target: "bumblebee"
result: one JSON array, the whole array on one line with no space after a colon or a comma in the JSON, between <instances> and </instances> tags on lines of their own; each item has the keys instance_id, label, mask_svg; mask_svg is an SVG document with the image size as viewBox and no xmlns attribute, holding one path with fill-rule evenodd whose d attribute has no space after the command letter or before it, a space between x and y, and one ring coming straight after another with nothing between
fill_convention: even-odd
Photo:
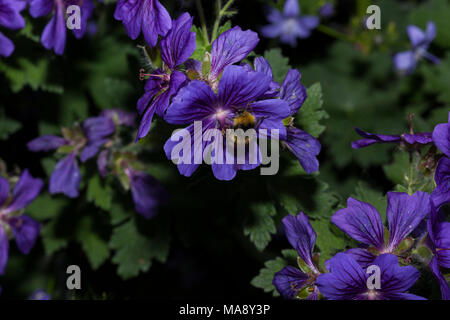
<instances>
[{"instance_id":1,"label":"bumblebee","mask_svg":"<svg viewBox=\"0 0 450 320\"><path fill-rule=\"evenodd\" d=\"M233 129L241 129L245 131L246 130L251 128L255 128L256 123L256 119L254 115L253 115L249 112L245 110L240 110L236 112L236 116L233 120Z\"/></svg>"}]
</instances>

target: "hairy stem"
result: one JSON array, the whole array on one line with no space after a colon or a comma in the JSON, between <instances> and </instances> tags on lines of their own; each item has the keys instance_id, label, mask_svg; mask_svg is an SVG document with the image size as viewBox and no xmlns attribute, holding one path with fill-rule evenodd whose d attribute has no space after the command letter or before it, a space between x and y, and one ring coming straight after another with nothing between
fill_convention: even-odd
<instances>
[{"instance_id":1,"label":"hairy stem","mask_svg":"<svg viewBox=\"0 0 450 320\"><path fill-rule=\"evenodd\" d=\"M201 0L196 0L196 5L202 27L202 32L204 40L206 43L210 43L207 30L206 21L203 9L201 2Z\"/></svg>"}]
</instances>

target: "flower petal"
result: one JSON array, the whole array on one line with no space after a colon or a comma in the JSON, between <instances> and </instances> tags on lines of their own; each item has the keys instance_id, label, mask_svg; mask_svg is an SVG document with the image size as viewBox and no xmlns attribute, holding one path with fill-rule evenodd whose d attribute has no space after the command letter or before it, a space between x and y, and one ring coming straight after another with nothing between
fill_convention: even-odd
<instances>
[{"instance_id":1,"label":"flower petal","mask_svg":"<svg viewBox=\"0 0 450 320\"><path fill-rule=\"evenodd\" d=\"M212 79L217 79L225 68L225 67L240 61L247 57L250 52L254 49L259 41L258 34L250 30L244 31L236 25L235 27L223 33L213 42L211 52L211 73Z\"/></svg>"},{"instance_id":2,"label":"flower petal","mask_svg":"<svg viewBox=\"0 0 450 320\"><path fill-rule=\"evenodd\" d=\"M444 276L441 271L436 257L433 257L429 264L429 266L433 274L436 278L438 280L441 292L442 298L444 300L450 300L450 288Z\"/></svg>"},{"instance_id":3,"label":"flower petal","mask_svg":"<svg viewBox=\"0 0 450 320\"><path fill-rule=\"evenodd\" d=\"M396 142L400 142L401 140L401 136L397 135L387 135L375 134L367 132L364 131L356 127L355 126L355 131L361 136L366 139L364 139L353 141L351 145L353 149L357 149L371 145L375 143Z\"/></svg>"},{"instance_id":4,"label":"flower petal","mask_svg":"<svg viewBox=\"0 0 450 320\"><path fill-rule=\"evenodd\" d=\"M420 272L411 266L400 267L396 256L392 254L383 254L374 259L373 265L380 267L381 287L379 290L382 294L383 298L391 299L395 299L396 294L401 294L413 286L420 276Z\"/></svg>"},{"instance_id":5,"label":"flower petal","mask_svg":"<svg viewBox=\"0 0 450 320\"><path fill-rule=\"evenodd\" d=\"M171 124L180 124L191 123L197 120L201 120L215 113L215 109L217 98L213 91L207 84L202 81L194 80L180 90L178 94L173 98L172 103L167 110L164 119Z\"/></svg>"},{"instance_id":6,"label":"flower petal","mask_svg":"<svg viewBox=\"0 0 450 320\"><path fill-rule=\"evenodd\" d=\"M41 179L32 177L27 169L25 169L22 174L17 184L15 185L12 196L12 201L4 212L11 212L22 209L29 205L39 194L41 190L43 185L43 181Z\"/></svg>"},{"instance_id":7,"label":"flower petal","mask_svg":"<svg viewBox=\"0 0 450 320\"><path fill-rule=\"evenodd\" d=\"M4 274L8 259L9 251L9 240L5 230L4 229L1 223L0 224L0 275Z\"/></svg>"},{"instance_id":8,"label":"flower petal","mask_svg":"<svg viewBox=\"0 0 450 320\"><path fill-rule=\"evenodd\" d=\"M301 211L297 216L288 215L282 220L287 238L293 248L295 248L302 259L312 270L317 272L316 268L312 261L312 252L315 245L316 234L309 221L307 216Z\"/></svg>"},{"instance_id":9,"label":"flower petal","mask_svg":"<svg viewBox=\"0 0 450 320\"><path fill-rule=\"evenodd\" d=\"M435 181L437 186L435 190L432 192L431 197L435 206L438 208L447 203L450 203L450 158L444 157L439 160L435 173Z\"/></svg>"},{"instance_id":10,"label":"flower petal","mask_svg":"<svg viewBox=\"0 0 450 320\"><path fill-rule=\"evenodd\" d=\"M368 245L372 245L376 248L380 249L384 247L384 230L380 215L375 207L367 203L356 200L350 197L347 201L347 207L336 212L330 220L348 235L354 239Z\"/></svg>"},{"instance_id":11,"label":"flower petal","mask_svg":"<svg viewBox=\"0 0 450 320\"><path fill-rule=\"evenodd\" d=\"M81 181L81 174L79 170L77 162L75 153L71 153L57 163L54 169L50 178L49 190L51 194L62 193L71 198L75 198L78 197L79 193L78 189Z\"/></svg>"},{"instance_id":12,"label":"flower petal","mask_svg":"<svg viewBox=\"0 0 450 320\"><path fill-rule=\"evenodd\" d=\"M413 51L405 51L396 54L393 59L395 69L406 74L410 74L416 69L417 63L417 59L415 56Z\"/></svg>"},{"instance_id":13,"label":"flower petal","mask_svg":"<svg viewBox=\"0 0 450 320\"><path fill-rule=\"evenodd\" d=\"M195 32L191 32L192 22L193 18L187 13L182 13L179 18L173 21L172 28L162 40L160 44L161 48L161 55L163 60L167 65L172 70L179 65L185 62L192 54L195 50L196 46L195 40L196 36Z\"/></svg>"},{"instance_id":14,"label":"flower petal","mask_svg":"<svg viewBox=\"0 0 450 320\"><path fill-rule=\"evenodd\" d=\"M34 139L27 144L28 149L33 152L46 151L48 151L56 149L60 147L69 143L68 141L61 137L52 135L45 135Z\"/></svg>"},{"instance_id":15,"label":"flower petal","mask_svg":"<svg viewBox=\"0 0 450 320\"><path fill-rule=\"evenodd\" d=\"M301 76L300 72L292 68L287 74L281 87L280 94L280 98L288 102L290 107L290 115L295 115L303 104L307 96L306 89L301 83Z\"/></svg>"},{"instance_id":16,"label":"flower petal","mask_svg":"<svg viewBox=\"0 0 450 320\"><path fill-rule=\"evenodd\" d=\"M66 40L66 26L65 15L63 5L57 2L56 8L53 16L50 21L46 26L43 32L41 37L41 41L44 47L49 50L54 49L55 54L62 55L64 52Z\"/></svg>"},{"instance_id":17,"label":"flower petal","mask_svg":"<svg viewBox=\"0 0 450 320\"><path fill-rule=\"evenodd\" d=\"M449 126L450 120L450 111L449 113L449 119L448 123L439 124L435 127L432 135L433 141L438 148L448 157L450 157L450 124Z\"/></svg>"},{"instance_id":18,"label":"flower petal","mask_svg":"<svg viewBox=\"0 0 450 320\"><path fill-rule=\"evenodd\" d=\"M261 72L247 71L245 67L237 66L229 66L225 68L219 84L218 94L219 106L223 108L245 108L248 103L252 102L264 94L269 88L271 82L271 78Z\"/></svg>"},{"instance_id":19,"label":"flower petal","mask_svg":"<svg viewBox=\"0 0 450 320\"><path fill-rule=\"evenodd\" d=\"M7 199L8 199L10 191L10 186L9 181L1 176L0 177L0 206L1 208Z\"/></svg>"},{"instance_id":20,"label":"flower petal","mask_svg":"<svg viewBox=\"0 0 450 320\"><path fill-rule=\"evenodd\" d=\"M430 197L426 192L418 191L411 196L406 193L394 192L388 192L387 196L388 200L387 213L387 218L389 225L389 244L388 248L390 251L394 250L401 241L418 226L421 221L431 212Z\"/></svg>"},{"instance_id":21,"label":"flower petal","mask_svg":"<svg viewBox=\"0 0 450 320\"><path fill-rule=\"evenodd\" d=\"M130 182L131 190L133 198L135 204L135 208L138 213L147 219L154 217L157 213L158 206L166 202L167 202L167 193L157 180L151 176L145 173L137 171L133 171L130 175Z\"/></svg>"},{"instance_id":22,"label":"flower petal","mask_svg":"<svg viewBox=\"0 0 450 320\"><path fill-rule=\"evenodd\" d=\"M294 127L289 127L287 130L287 139L285 142L288 148L297 158L305 171L305 172L310 173L316 172L319 168L319 162L317 157L321 149L321 145L319 141L312 136L305 132L301 130Z\"/></svg>"},{"instance_id":23,"label":"flower petal","mask_svg":"<svg viewBox=\"0 0 450 320\"><path fill-rule=\"evenodd\" d=\"M17 244L19 250L24 254L28 254L33 247L38 236L40 231L40 224L36 221L28 216L24 215L16 217L11 217L8 221L11 228Z\"/></svg>"},{"instance_id":24,"label":"flower petal","mask_svg":"<svg viewBox=\"0 0 450 320\"><path fill-rule=\"evenodd\" d=\"M12 53L14 50L14 45L12 41L0 32L0 56L7 57L9 57Z\"/></svg>"},{"instance_id":25,"label":"flower petal","mask_svg":"<svg viewBox=\"0 0 450 320\"><path fill-rule=\"evenodd\" d=\"M330 273L320 274L316 280L316 284L320 291L327 299L334 300L347 300L354 299L365 291L367 290L366 281L367 277L362 267L349 255L343 253L339 253L329 260L329 265Z\"/></svg>"},{"instance_id":26,"label":"flower petal","mask_svg":"<svg viewBox=\"0 0 450 320\"><path fill-rule=\"evenodd\" d=\"M273 280L273 284L282 297L287 299L291 299L295 297L298 293L306 284L309 276L298 269L294 268L290 266L287 266L280 271L275 274Z\"/></svg>"},{"instance_id":27,"label":"flower petal","mask_svg":"<svg viewBox=\"0 0 450 320\"><path fill-rule=\"evenodd\" d=\"M300 8L298 2L298 0L287 0L284 5L283 10L283 15L287 17L295 17L299 15L300 13Z\"/></svg>"}]
</instances>

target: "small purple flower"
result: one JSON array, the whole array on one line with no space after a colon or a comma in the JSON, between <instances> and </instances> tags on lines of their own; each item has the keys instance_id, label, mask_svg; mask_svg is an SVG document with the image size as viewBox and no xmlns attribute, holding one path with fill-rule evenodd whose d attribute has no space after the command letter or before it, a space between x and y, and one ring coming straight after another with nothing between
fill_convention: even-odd
<instances>
[{"instance_id":1,"label":"small purple flower","mask_svg":"<svg viewBox=\"0 0 450 320\"><path fill-rule=\"evenodd\" d=\"M438 124L434 129L432 136L433 141L438 148L448 157L450 157L450 111L449 114L448 123L446 123Z\"/></svg>"},{"instance_id":2,"label":"small purple flower","mask_svg":"<svg viewBox=\"0 0 450 320\"><path fill-rule=\"evenodd\" d=\"M286 236L292 247L296 249L299 255L299 266L301 270L288 266L275 274L273 280L273 284L281 295L285 298L291 299L295 297L303 296L300 292L306 290L306 297L310 300L318 300L318 291L315 285L315 281L320 272L313 260L313 250L315 245L316 235L306 215L302 211L296 216L289 215L282 219L285 230Z\"/></svg>"},{"instance_id":3,"label":"small purple flower","mask_svg":"<svg viewBox=\"0 0 450 320\"><path fill-rule=\"evenodd\" d=\"M319 12L320 16L323 18L327 18L331 17L334 13L334 5L331 3L326 3L320 7Z\"/></svg>"},{"instance_id":4,"label":"small purple flower","mask_svg":"<svg viewBox=\"0 0 450 320\"><path fill-rule=\"evenodd\" d=\"M37 289L29 296L28 300L51 300L51 295L46 292L45 290L41 289Z\"/></svg>"},{"instance_id":5,"label":"small purple flower","mask_svg":"<svg viewBox=\"0 0 450 320\"><path fill-rule=\"evenodd\" d=\"M369 146L376 143L393 143L404 144L408 146L411 146L415 144L422 145L429 144L433 142L432 137L431 139L432 134L427 132L419 133L407 133L399 135L391 135L375 134L367 132L355 127L355 131L364 138L351 143L352 149L357 149Z\"/></svg>"},{"instance_id":6,"label":"small purple flower","mask_svg":"<svg viewBox=\"0 0 450 320\"><path fill-rule=\"evenodd\" d=\"M11 195L9 181L0 176L0 274L4 273L8 258L9 252L9 247L8 230L10 230L16 241L18 249L24 254L28 254L34 245L40 230L40 224L28 216L22 214L23 210L38 196L42 188L43 184L42 179L34 178L29 174L28 170L24 170L13 190Z\"/></svg>"},{"instance_id":7,"label":"small purple flower","mask_svg":"<svg viewBox=\"0 0 450 320\"><path fill-rule=\"evenodd\" d=\"M450 300L450 289L448 284L439 267L450 268L450 222L445 221L445 219L442 208L440 208L433 203L429 221L428 222L428 234L427 243L434 255L429 264L432 272L438 281L441 289L442 299L446 300Z\"/></svg>"},{"instance_id":8,"label":"small purple flower","mask_svg":"<svg viewBox=\"0 0 450 320\"><path fill-rule=\"evenodd\" d=\"M384 227L379 213L375 207L367 203L356 200L352 198L348 198L347 203L347 207L338 211L332 216L331 221L350 237L369 247L368 250L360 248L348 250L346 253L350 255L357 261L365 266L375 259L375 254L394 253L399 244L412 232L431 211L430 197L426 192L418 191L411 196L406 193L392 192L388 192L387 218L389 227L389 242L385 245L385 236Z\"/></svg>"},{"instance_id":9,"label":"small purple flower","mask_svg":"<svg viewBox=\"0 0 450 320\"><path fill-rule=\"evenodd\" d=\"M128 35L134 40L141 34L141 29L147 43L152 47L156 46L158 40L158 36L165 36L172 27L172 21L169 14L162 4L157 0L119 0L116 7L114 15L115 19L123 22Z\"/></svg>"},{"instance_id":10,"label":"small purple flower","mask_svg":"<svg viewBox=\"0 0 450 320\"><path fill-rule=\"evenodd\" d=\"M20 13L26 6L26 1L16 0L0 0L0 25L8 29L17 30L25 27L25 21ZM11 55L14 50L14 45L10 39L9 39L0 32L0 56L7 57Z\"/></svg>"},{"instance_id":11,"label":"small purple flower","mask_svg":"<svg viewBox=\"0 0 450 320\"><path fill-rule=\"evenodd\" d=\"M151 219L157 214L157 210L160 205L166 203L168 198L166 190L162 187L158 181L151 176L143 172L135 170L131 168L126 168L125 172L130 180L130 184L133 200L135 204L135 211L147 219Z\"/></svg>"},{"instance_id":12,"label":"small purple flower","mask_svg":"<svg viewBox=\"0 0 450 320\"><path fill-rule=\"evenodd\" d=\"M53 49L56 55L62 55L64 52L66 40L66 11L69 6L73 5L77 5L80 7L81 21L80 29L74 29L73 32L76 38L79 39L83 37L87 29L88 20L91 16L93 12L94 6L91 0L30 0L30 15L35 18L46 16L53 12L52 18L45 28L41 37L41 41L44 47L48 50Z\"/></svg>"},{"instance_id":13,"label":"small purple flower","mask_svg":"<svg viewBox=\"0 0 450 320\"><path fill-rule=\"evenodd\" d=\"M421 274L414 267L410 266L400 267L396 256L391 254L382 254L375 259L372 264L378 266L380 270L380 288L369 289L367 283L370 274L367 274L365 269L360 265L349 255L343 253L339 253L328 261L329 273L320 274L316 282L318 288L322 295L330 300L426 300L425 298L405 292L412 287Z\"/></svg>"},{"instance_id":14,"label":"small purple flower","mask_svg":"<svg viewBox=\"0 0 450 320\"><path fill-rule=\"evenodd\" d=\"M398 53L394 56L394 65L397 70L406 74L411 74L416 68L417 64L420 59L425 58L436 64L440 62L438 58L431 54L427 51L430 44L436 36L436 25L432 22L428 22L427 27L425 32L416 26L412 25L407 27L407 32L412 46L412 50L410 50Z\"/></svg>"},{"instance_id":15,"label":"small purple flower","mask_svg":"<svg viewBox=\"0 0 450 320\"><path fill-rule=\"evenodd\" d=\"M201 156L206 148L214 149L214 157L211 162L212 169L216 178L220 180L230 180L234 178L238 170L249 170L258 166L260 162L257 143L249 143L235 139L235 145L245 144L254 149L246 153L246 157L250 153L257 157L253 163L246 158L241 165L236 159L236 155L231 155L224 141L223 137L227 129L237 128L235 123L239 123L245 117L247 129L254 129L257 135L259 136L262 128L271 133L271 129L278 129L280 139L285 139L287 133L282 120L288 116L290 110L287 102L280 99L257 100L268 91L272 79L261 72L249 71L244 67L231 65L225 68L216 93L204 81L194 80L180 90L179 94L174 98L164 118L167 122L173 124L185 124L195 122L201 122L201 133L204 138L208 131L214 141L207 145L208 141L203 138L203 142L194 143L199 137L195 138L195 123L186 128L183 132L182 141L190 145L188 150L192 150L190 164L183 161L184 156L177 155L177 159L173 159L172 151L180 142L169 139L164 146L167 157L173 161L181 160L178 164L178 169L182 175L191 176L201 163L195 158L197 154ZM225 160L235 158L232 162Z\"/></svg>"},{"instance_id":16,"label":"small purple flower","mask_svg":"<svg viewBox=\"0 0 450 320\"><path fill-rule=\"evenodd\" d=\"M73 129L62 129L63 137L48 135L42 136L30 141L27 145L28 149L33 152L47 151L57 149L62 153L68 154L57 163L50 178L49 190L51 194L62 193L71 198L76 198L79 194L79 185L81 181L81 176L76 158L78 154L81 161L85 162L95 156L98 152L102 145L109 141L109 137L114 133L116 128L114 122L111 118L104 116L89 118L83 123L83 128L76 127Z\"/></svg>"},{"instance_id":17,"label":"small purple flower","mask_svg":"<svg viewBox=\"0 0 450 320\"><path fill-rule=\"evenodd\" d=\"M308 38L310 35L312 30L318 26L319 22L319 18L315 16L300 15L300 8L298 4L298 0L286 0L282 13L276 9L271 8L267 16L267 18L270 24L261 28L261 32L265 38L275 38L279 37L281 42L288 44L294 47L297 43L297 38Z\"/></svg>"},{"instance_id":18,"label":"small purple flower","mask_svg":"<svg viewBox=\"0 0 450 320\"><path fill-rule=\"evenodd\" d=\"M145 137L148 133L150 129L153 116L155 112L159 115L163 116L172 98L186 82L186 76L181 72L176 69L187 60L195 50L196 46L195 39L195 33L191 32L192 22L192 18L188 13L184 13L177 19L173 21L172 28L161 41L161 54L164 64L163 68L155 71L146 82L145 89L145 94L138 100L137 107L139 114L143 114L137 137L137 139Z\"/></svg>"}]
</instances>

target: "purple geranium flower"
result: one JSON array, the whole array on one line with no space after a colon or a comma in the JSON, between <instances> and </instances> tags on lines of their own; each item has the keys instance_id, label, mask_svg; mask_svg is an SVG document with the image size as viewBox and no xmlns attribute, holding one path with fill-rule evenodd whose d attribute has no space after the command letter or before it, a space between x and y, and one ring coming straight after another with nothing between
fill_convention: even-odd
<instances>
[{"instance_id":1,"label":"purple geranium flower","mask_svg":"<svg viewBox=\"0 0 450 320\"><path fill-rule=\"evenodd\" d=\"M101 146L107 142L109 138L115 131L115 125L113 120L109 117L99 116L101 117L88 118L83 124L82 128L77 126L72 129L62 129L63 137L48 135L41 136L29 142L27 146L29 150L35 152L52 150L57 149L63 153L68 154L57 163L50 178L49 190L51 194L62 193L69 197L74 198L78 197L79 193L78 189L81 181L81 176L76 158L78 154L81 161L85 162L95 156L98 152Z\"/></svg>"},{"instance_id":2,"label":"purple geranium flower","mask_svg":"<svg viewBox=\"0 0 450 320\"><path fill-rule=\"evenodd\" d=\"M157 214L157 210L160 205L167 202L168 196L166 191L156 179L146 173L129 168L125 168L125 172L129 179L133 200L135 204L135 211L147 219L151 219Z\"/></svg>"},{"instance_id":3,"label":"purple geranium flower","mask_svg":"<svg viewBox=\"0 0 450 320\"><path fill-rule=\"evenodd\" d=\"M0 0L0 26L13 30L20 29L25 27L25 21L20 13L26 6L26 1L16 0ZM14 45L10 39L9 39L0 32L0 56L7 57L11 55L14 50Z\"/></svg>"},{"instance_id":4,"label":"purple geranium flower","mask_svg":"<svg viewBox=\"0 0 450 320\"><path fill-rule=\"evenodd\" d=\"M427 243L434 255L429 264L432 272L438 281L441 289L442 299L446 300L450 300L450 289L448 284L439 267L450 268L450 222L445 221L445 219L442 208L437 207L432 202L432 209L428 223L428 234Z\"/></svg>"},{"instance_id":5,"label":"purple geranium flower","mask_svg":"<svg viewBox=\"0 0 450 320\"><path fill-rule=\"evenodd\" d=\"M280 37L281 42L295 47L297 43L297 38L306 38L310 36L312 30L318 26L319 22L319 18L315 16L300 15L300 8L298 4L298 0L287 0L285 3L282 14L278 9L271 8L267 16L270 24L261 28L261 32L265 38L272 38Z\"/></svg>"},{"instance_id":6,"label":"purple geranium flower","mask_svg":"<svg viewBox=\"0 0 450 320\"><path fill-rule=\"evenodd\" d=\"M398 53L394 57L394 65L396 69L407 74L411 74L415 69L419 60L422 58L426 58L435 64L439 63L439 59L427 51L430 44L436 36L436 25L432 22L428 22L427 27L425 32L416 26L412 25L407 27L407 32L411 43L413 48L410 50Z\"/></svg>"},{"instance_id":7,"label":"purple geranium flower","mask_svg":"<svg viewBox=\"0 0 450 320\"><path fill-rule=\"evenodd\" d=\"M356 200L350 197L347 201L347 207L336 212L330 220L349 236L369 247L367 250L361 248L351 249L345 252L361 264L366 266L374 260L377 254L390 253L394 253L399 244L410 234L431 211L430 201L430 197L426 192L418 191L411 196L406 193L392 192L388 192L387 218L389 227L389 241L385 244L385 233L383 224L379 213L375 207L367 203Z\"/></svg>"},{"instance_id":8,"label":"purple geranium flower","mask_svg":"<svg viewBox=\"0 0 450 320\"><path fill-rule=\"evenodd\" d=\"M290 116L283 120L287 128L287 134L283 144L295 155L306 172L311 173L319 170L319 163L316 156L320 153L321 147L319 141L309 134L293 126L294 117L302 106L307 97L306 89L301 83L301 73L297 70L291 69L287 74L281 86L272 80L272 82L264 97L271 98L277 96L288 103L290 108ZM265 58L259 57L254 60L255 70L264 73L273 79L273 72L271 66Z\"/></svg>"},{"instance_id":9,"label":"purple geranium flower","mask_svg":"<svg viewBox=\"0 0 450 320\"><path fill-rule=\"evenodd\" d=\"M172 124L183 124L195 122L201 123L201 131L196 133L196 123L192 124L180 133L175 134L166 143L164 147L167 157L172 160L178 162L179 173L190 177L200 164L204 149L211 152L211 163L213 172L216 178L222 180L230 180L234 178L238 170L250 170L260 165L259 149L255 139L241 141L238 136L234 136L234 146L243 146L246 150L246 159L236 160L235 155L231 155L223 139L227 129L239 129L243 123L246 129L254 129L257 136L263 138L264 132L260 129L266 129L266 136L273 129L278 130L280 139L285 139L287 133L282 120L288 116L290 111L288 103L280 99L257 100L267 92L272 81L268 76L260 72L249 71L244 67L231 65L225 68L216 93L204 81L194 80L180 90L179 94L175 97L165 116L165 120ZM173 148L181 143L177 139L182 138L182 142L188 149L194 151L189 155L182 155L172 154ZM207 135L211 143L207 146ZM227 133L227 142L230 140ZM228 159L233 159L232 164ZM201 133L201 137L195 136ZM196 155L200 156L200 161Z\"/></svg>"},{"instance_id":10,"label":"purple geranium flower","mask_svg":"<svg viewBox=\"0 0 450 320\"><path fill-rule=\"evenodd\" d=\"M165 36L172 27L172 21L169 14L162 4L157 0L119 0L116 7L114 15L115 19L123 22L128 35L134 40L141 34L141 29L147 43L152 47L156 46L158 40L158 36Z\"/></svg>"},{"instance_id":11,"label":"purple geranium flower","mask_svg":"<svg viewBox=\"0 0 450 320\"><path fill-rule=\"evenodd\" d=\"M40 224L28 216L22 214L23 210L36 198L42 189L43 184L42 179L34 178L29 174L28 170L24 170L19 180L10 194L10 186L9 181L0 176L0 274L4 273L8 258L9 252L8 230L10 230L16 241L18 249L24 254L28 254L33 247L40 230Z\"/></svg>"},{"instance_id":12,"label":"purple geranium flower","mask_svg":"<svg viewBox=\"0 0 450 320\"><path fill-rule=\"evenodd\" d=\"M396 143L403 144L407 146L411 146L415 144L422 145L429 144L433 142L432 138L432 134L427 132L419 133L407 133L399 135L391 135L375 134L367 132L355 127L355 131L364 138L351 143L352 149L357 149L369 146L376 143Z\"/></svg>"},{"instance_id":13,"label":"purple geranium flower","mask_svg":"<svg viewBox=\"0 0 450 320\"><path fill-rule=\"evenodd\" d=\"M448 123L446 123L438 124L434 129L432 136L433 141L438 148L448 157L450 157L450 111L449 114Z\"/></svg>"},{"instance_id":14,"label":"purple geranium flower","mask_svg":"<svg viewBox=\"0 0 450 320\"><path fill-rule=\"evenodd\" d=\"M28 300L51 300L51 295L46 292L45 290L41 289L37 289L29 296Z\"/></svg>"},{"instance_id":15,"label":"purple geranium flower","mask_svg":"<svg viewBox=\"0 0 450 320\"><path fill-rule=\"evenodd\" d=\"M94 6L91 0L30 0L30 8L29 10L32 17L36 18L48 15L53 12L52 18L45 28L41 37L41 41L44 47L49 50L53 49L57 55L62 55L64 52L66 40L66 11L69 6L76 5L80 7L81 21L79 29L74 29L73 32L76 38L79 39L83 37L87 29L88 20L93 12Z\"/></svg>"},{"instance_id":16,"label":"purple geranium flower","mask_svg":"<svg viewBox=\"0 0 450 320\"><path fill-rule=\"evenodd\" d=\"M391 254L383 254L379 256L373 261L373 265L379 266L380 272L380 289L369 289L367 283L370 274L349 255L341 253L337 253L328 263L330 273L320 274L316 282L318 288L323 296L330 300L425 300L425 298L409 293L404 293L419 279L420 273L414 267L410 266L400 267L396 256Z\"/></svg>"},{"instance_id":17,"label":"purple geranium flower","mask_svg":"<svg viewBox=\"0 0 450 320\"><path fill-rule=\"evenodd\" d=\"M313 257L313 250L315 245L316 235L306 215L302 211L296 216L289 215L282 220L285 230L286 236L291 245L296 249L299 255L298 262L301 270L288 266L277 272L274 276L273 283L279 293L284 297L290 299L294 297L306 298L310 300L317 300L319 292L314 282L320 273L319 268L316 266L317 262ZM300 293L303 291L305 294Z\"/></svg>"},{"instance_id":18,"label":"purple geranium flower","mask_svg":"<svg viewBox=\"0 0 450 320\"><path fill-rule=\"evenodd\" d=\"M186 76L181 72L176 69L187 60L195 50L196 46L195 39L195 33L191 32L192 22L192 18L188 13L184 13L177 19L173 21L172 28L161 41L161 54L164 64L163 68L155 71L146 82L145 89L145 94L138 100L137 107L139 114L144 114L138 132L137 139L145 137L150 129L153 116L155 112L159 115L163 116L172 98L186 82Z\"/></svg>"}]
</instances>

